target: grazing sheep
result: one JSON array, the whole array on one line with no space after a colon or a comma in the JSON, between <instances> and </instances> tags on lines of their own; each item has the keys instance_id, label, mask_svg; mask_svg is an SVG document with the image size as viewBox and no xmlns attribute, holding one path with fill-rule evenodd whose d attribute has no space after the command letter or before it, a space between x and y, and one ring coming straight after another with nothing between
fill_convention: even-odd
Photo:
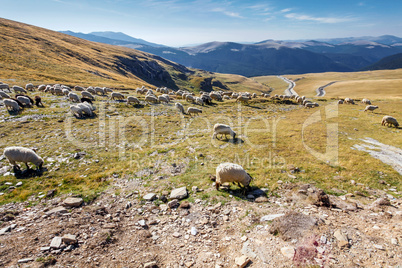
<instances>
[{"instance_id":1,"label":"grazing sheep","mask_svg":"<svg viewBox=\"0 0 402 268\"><path fill-rule=\"evenodd\" d=\"M73 102L80 102L80 98L79 97L76 93L72 92L69 92L68 95L69 100Z\"/></svg>"},{"instance_id":2,"label":"grazing sheep","mask_svg":"<svg viewBox=\"0 0 402 268\"><path fill-rule=\"evenodd\" d=\"M71 91L66 88L62 88L62 94L66 96L68 96L68 95L70 92Z\"/></svg>"},{"instance_id":3,"label":"grazing sheep","mask_svg":"<svg viewBox=\"0 0 402 268\"><path fill-rule=\"evenodd\" d=\"M46 88L46 85L42 84L38 86L38 90L43 92Z\"/></svg>"},{"instance_id":4,"label":"grazing sheep","mask_svg":"<svg viewBox=\"0 0 402 268\"><path fill-rule=\"evenodd\" d=\"M315 106L315 104L310 102L308 102L304 104L304 107L307 108L314 108Z\"/></svg>"},{"instance_id":5,"label":"grazing sheep","mask_svg":"<svg viewBox=\"0 0 402 268\"><path fill-rule=\"evenodd\" d=\"M42 166L44 162L42 158L36 154L34 150L28 148L15 146L11 146L13 147L6 147L4 150L4 154L7 158L9 161L11 165L13 165L14 170L20 170L20 167L15 163L18 162L24 162L28 170L31 168L28 166L28 162L33 163L40 171L42 168Z\"/></svg>"},{"instance_id":6,"label":"grazing sheep","mask_svg":"<svg viewBox=\"0 0 402 268\"><path fill-rule=\"evenodd\" d=\"M89 92L87 91L82 91L81 94L82 97L84 97L88 98L92 100L95 100L94 96Z\"/></svg>"},{"instance_id":7,"label":"grazing sheep","mask_svg":"<svg viewBox=\"0 0 402 268\"><path fill-rule=\"evenodd\" d=\"M82 103L87 102L91 104L93 104L91 99L90 98L82 97L80 100Z\"/></svg>"},{"instance_id":8,"label":"grazing sheep","mask_svg":"<svg viewBox=\"0 0 402 268\"><path fill-rule=\"evenodd\" d=\"M76 105L71 105L70 108L70 110L73 115L74 116L78 118L82 118L84 116L83 113L82 109Z\"/></svg>"},{"instance_id":9,"label":"grazing sheep","mask_svg":"<svg viewBox=\"0 0 402 268\"><path fill-rule=\"evenodd\" d=\"M103 89L105 93L113 93L113 90L109 88L105 87Z\"/></svg>"},{"instance_id":10,"label":"grazing sheep","mask_svg":"<svg viewBox=\"0 0 402 268\"><path fill-rule=\"evenodd\" d=\"M211 105L212 101L211 97L210 96L206 94L202 94L201 97L201 98L205 104L210 105Z\"/></svg>"},{"instance_id":11,"label":"grazing sheep","mask_svg":"<svg viewBox=\"0 0 402 268\"><path fill-rule=\"evenodd\" d=\"M225 100L230 100L230 96L226 95L224 95L223 98Z\"/></svg>"},{"instance_id":12,"label":"grazing sheep","mask_svg":"<svg viewBox=\"0 0 402 268\"><path fill-rule=\"evenodd\" d=\"M185 114L185 111L183 105L181 103L177 103L176 101L175 106L182 114Z\"/></svg>"},{"instance_id":13,"label":"grazing sheep","mask_svg":"<svg viewBox=\"0 0 402 268\"><path fill-rule=\"evenodd\" d=\"M158 98L156 96L152 95L146 95L145 100L146 102L151 103L159 103Z\"/></svg>"},{"instance_id":14,"label":"grazing sheep","mask_svg":"<svg viewBox=\"0 0 402 268\"><path fill-rule=\"evenodd\" d=\"M76 105L82 110L84 114L89 115L87 116L92 117L94 115L93 112L95 109L92 105L86 102L82 102L84 103L80 103Z\"/></svg>"},{"instance_id":15,"label":"grazing sheep","mask_svg":"<svg viewBox=\"0 0 402 268\"><path fill-rule=\"evenodd\" d=\"M364 111L364 112L369 111L373 111L378 108L378 106L370 105L368 105L368 107L367 105Z\"/></svg>"},{"instance_id":16,"label":"grazing sheep","mask_svg":"<svg viewBox=\"0 0 402 268\"><path fill-rule=\"evenodd\" d=\"M221 163L216 169L216 178L215 185L217 190L219 190L220 185L224 183L230 183L230 182L234 183L236 182L240 187L240 184L247 189L248 188L250 183L253 178L243 169L243 167L237 164L231 163Z\"/></svg>"},{"instance_id":17,"label":"grazing sheep","mask_svg":"<svg viewBox=\"0 0 402 268\"><path fill-rule=\"evenodd\" d=\"M343 104L345 102L342 100L338 100L338 104Z\"/></svg>"},{"instance_id":18,"label":"grazing sheep","mask_svg":"<svg viewBox=\"0 0 402 268\"><path fill-rule=\"evenodd\" d=\"M11 98L8 94L2 91L0 91L0 97L5 98Z\"/></svg>"},{"instance_id":19,"label":"grazing sheep","mask_svg":"<svg viewBox=\"0 0 402 268\"><path fill-rule=\"evenodd\" d=\"M90 93L95 95L96 93L95 89L91 86L87 88L86 91Z\"/></svg>"},{"instance_id":20,"label":"grazing sheep","mask_svg":"<svg viewBox=\"0 0 402 268\"><path fill-rule=\"evenodd\" d=\"M202 98L198 97L195 98L195 103L199 105L204 106L204 102L203 102ZM227 97L229 96L224 96Z\"/></svg>"},{"instance_id":21,"label":"grazing sheep","mask_svg":"<svg viewBox=\"0 0 402 268\"><path fill-rule=\"evenodd\" d=\"M187 112L187 114L192 115L190 114L195 114L202 113L202 110L194 107L188 107Z\"/></svg>"},{"instance_id":22,"label":"grazing sheep","mask_svg":"<svg viewBox=\"0 0 402 268\"><path fill-rule=\"evenodd\" d=\"M362 99L361 103L369 105L371 105L371 101L367 99L363 98L365 99Z\"/></svg>"},{"instance_id":23,"label":"grazing sheep","mask_svg":"<svg viewBox=\"0 0 402 268\"><path fill-rule=\"evenodd\" d=\"M10 89L8 84L3 84L5 83L1 84L0 85L0 89L3 89L1 90L6 89L11 93Z\"/></svg>"},{"instance_id":24,"label":"grazing sheep","mask_svg":"<svg viewBox=\"0 0 402 268\"><path fill-rule=\"evenodd\" d=\"M31 107L32 105L32 104L29 98L28 98L24 96L19 96L15 98L17 98L17 100L18 100L25 106Z\"/></svg>"},{"instance_id":25,"label":"grazing sheep","mask_svg":"<svg viewBox=\"0 0 402 268\"><path fill-rule=\"evenodd\" d=\"M14 85L13 87L12 87L15 92L15 93L20 92L24 93L25 94L28 92L23 88L19 86Z\"/></svg>"},{"instance_id":26,"label":"grazing sheep","mask_svg":"<svg viewBox=\"0 0 402 268\"><path fill-rule=\"evenodd\" d=\"M189 102L194 103L195 101L195 97L189 94L187 94L185 98L187 102Z\"/></svg>"},{"instance_id":27,"label":"grazing sheep","mask_svg":"<svg viewBox=\"0 0 402 268\"><path fill-rule=\"evenodd\" d=\"M121 100L125 98L123 94L117 92L113 92L111 95L111 99L119 99Z\"/></svg>"},{"instance_id":28,"label":"grazing sheep","mask_svg":"<svg viewBox=\"0 0 402 268\"><path fill-rule=\"evenodd\" d=\"M232 130L230 126L228 125L226 125L218 123L214 125L214 132L212 138L216 138L215 137L218 139L217 135L220 134L221 134L221 138L224 134L226 139L226 135L230 135L232 138L234 140L236 136L236 132Z\"/></svg>"},{"instance_id":29,"label":"grazing sheep","mask_svg":"<svg viewBox=\"0 0 402 268\"><path fill-rule=\"evenodd\" d=\"M74 87L75 92L76 91L81 91L79 92L84 91L85 91L85 88L82 87L77 85L77 86Z\"/></svg>"},{"instance_id":30,"label":"grazing sheep","mask_svg":"<svg viewBox=\"0 0 402 268\"><path fill-rule=\"evenodd\" d=\"M217 101L222 101L222 97L219 93L211 92L209 95L210 98Z\"/></svg>"},{"instance_id":31,"label":"grazing sheep","mask_svg":"<svg viewBox=\"0 0 402 268\"><path fill-rule=\"evenodd\" d=\"M51 87L52 93L53 94L57 94L55 95L60 96L64 95L63 90L60 88L62 87L56 86L52 88Z\"/></svg>"},{"instance_id":32,"label":"grazing sheep","mask_svg":"<svg viewBox=\"0 0 402 268\"><path fill-rule=\"evenodd\" d=\"M36 96L34 97L35 101L35 105L38 107L44 107L43 102L42 104L41 97L40 96Z\"/></svg>"},{"instance_id":33,"label":"grazing sheep","mask_svg":"<svg viewBox=\"0 0 402 268\"><path fill-rule=\"evenodd\" d=\"M158 96L158 100L160 103L164 102L165 103L169 103L169 101L166 97L161 95L162 96Z\"/></svg>"},{"instance_id":34,"label":"grazing sheep","mask_svg":"<svg viewBox=\"0 0 402 268\"><path fill-rule=\"evenodd\" d=\"M345 98L344 103L347 104L355 104L353 99L349 98Z\"/></svg>"},{"instance_id":35,"label":"grazing sheep","mask_svg":"<svg viewBox=\"0 0 402 268\"><path fill-rule=\"evenodd\" d=\"M252 96L252 98L257 98L257 94L255 93L253 93Z\"/></svg>"},{"instance_id":36,"label":"grazing sheep","mask_svg":"<svg viewBox=\"0 0 402 268\"><path fill-rule=\"evenodd\" d=\"M99 94L101 95L105 95L106 94L103 88L97 87L95 87L94 90L95 90L95 94L101 93Z\"/></svg>"},{"instance_id":37,"label":"grazing sheep","mask_svg":"<svg viewBox=\"0 0 402 268\"><path fill-rule=\"evenodd\" d=\"M250 99L251 98L243 95L240 95L236 100L236 102L240 101L242 103L247 103L248 105L248 102Z\"/></svg>"},{"instance_id":38,"label":"grazing sheep","mask_svg":"<svg viewBox=\"0 0 402 268\"><path fill-rule=\"evenodd\" d=\"M4 99L4 104L8 111L10 107L11 109L11 111L15 111L18 112L20 110L20 106L18 102L16 100L10 99Z\"/></svg>"},{"instance_id":39,"label":"grazing sheep","mask_svg":"<svg viewBox=\"0 0 402 268\"><path fill-rule=\"evenodd\" d=\"M140 104L140 102L138 98L132 96L128 96L127 99L127 105L131 103L136 104Z\"/></svg>"},{"instance_id":40,"label":"grazing sheep","mask_svg":"<svg viewBox=\"0 0 402 268\"><path fill-rule=\"evenodd\" d=\"M31 83L27 83L29 84L26 84L25 88L26 90L30 90L34 91L34 85Z\"/></svg>"},{"instance_id":41,"label":"grazing sheep","mask_svg":"<svg viewBox=\"0 0 402 268\"><path fill-rule=\"evenodd\" d=\"M399 124L395 118L391 116L384 116L382 120L381 125L394 125L396 128L399 127Z\"/></svg>"}]
</instances>

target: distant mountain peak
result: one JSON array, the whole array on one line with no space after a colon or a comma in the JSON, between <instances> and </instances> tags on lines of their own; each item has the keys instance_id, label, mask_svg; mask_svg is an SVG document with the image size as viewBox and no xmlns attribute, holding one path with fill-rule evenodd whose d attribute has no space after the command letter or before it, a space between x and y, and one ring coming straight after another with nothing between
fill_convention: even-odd
<instances>
[{"instance_id":1,"label":"distant mountain peak","mask_svg":"<svg viewBox=\"0 0 402 268\"><path fill-rule=\"evenodd\" d=\"M88 33L92 35L108 38L111 39L124 41L134 43L146 45L154 47L164 47L164 45L153 43L147 41L142 39L136 38L133 37L121 32L105 31L101 31L97 32L94 32Z\"/></svg>"}]
</instances>

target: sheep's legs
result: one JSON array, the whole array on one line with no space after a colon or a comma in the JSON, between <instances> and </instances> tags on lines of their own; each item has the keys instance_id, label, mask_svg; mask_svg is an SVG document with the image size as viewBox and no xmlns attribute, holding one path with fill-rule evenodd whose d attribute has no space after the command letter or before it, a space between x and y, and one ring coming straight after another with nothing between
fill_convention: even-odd
<instances>
[{"instance_id":1,"label":"sheep's legs","mask_svg":"<svg viewBox=\"0 0 402 268\"><path fill-rule=\"evenodd\" d=\"M27 170L30 170L30 166L29 168L28 163L25 163L25 164L27 168Z\"/></svg>"}]
</instances>

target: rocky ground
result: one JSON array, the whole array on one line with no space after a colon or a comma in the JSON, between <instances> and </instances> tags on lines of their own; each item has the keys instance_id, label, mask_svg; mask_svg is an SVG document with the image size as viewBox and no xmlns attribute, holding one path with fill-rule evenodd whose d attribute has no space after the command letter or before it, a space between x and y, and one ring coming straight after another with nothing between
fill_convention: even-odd
<instances>
[{"instance_id":1,"label":"rocky ground","mask_svg":"<svg viewBox=\"0 0 402 268\"><path fill-rule=\"evenodd\" d=\"M27 202L8 204L0 207L0 267L7 267L211 267L295 267L299 266L320 267L402 267L402 220L401 199L396 199L381 190L366 189L370 196L363 196L359 193L343 193L339 196L330 196L311 185L282 183L275 195L263 189L256 189L242 200L232 196L218 197L214 200L200 200L197 187L180 189L156 195L143 186L140 180L113 177L110 189L88 204L81 199L70 196L54 196L52 190L34 206L29 207ZM116 195L115 188L121 188L120 194Z\"/></svg>"}]
</instances>

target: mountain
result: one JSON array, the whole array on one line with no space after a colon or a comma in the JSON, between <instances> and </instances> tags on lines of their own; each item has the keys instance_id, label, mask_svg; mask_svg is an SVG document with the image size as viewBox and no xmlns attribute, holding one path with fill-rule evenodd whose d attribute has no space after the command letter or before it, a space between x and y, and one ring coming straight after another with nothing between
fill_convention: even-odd
<instances>
[{"instance_id":1,"label":"mountain","mask_svg":"<svg viewBox=\"0 0 402 268\"><path fill-rule=\"evenodd\" d=\"M34 83L61 83L89 85L93 84L114 87L127 87L134 88L142 85L166 86L176 90L180 85L186 83L187 79L194 71L160 57L140 51L121 47L92 42L61 33L34 26L0 18L0 49L1 53L0 62L0 76L2 80L21 81L30 81Z\"/></svg>"},{"instance_id":2,"label":"mountain","mask_svg":"<svg viewBox=\"0 0 402 268\"><path fill-rule=\"evenodd\" d=\"M132 37L121 32L104 31L102 32L92 32L88 34L97 36L102 37L103 37L115 40L127 41L125 42L140 44L153 47L165 47L164 45L153 43L146 41L145 40Z\"/></svg>"},{"instance_id":3,"label":"mountain","mask_svg":"<svg viewBox=\"0 0 402 268\"><path fill-rule=\"evenodd\" d=\"M87 34L74 35L88 40L132 48L151 53L186 66L214 72L237 74L247 76L275 75L280 74L297 74L313 72L343 72L356 71L372 64L385 57L402 52L402 38L386 35L378 37L342 38L320 40L286 41L268 39L257 43L245 44L230 42L211 42L195 46L175 48L152 44L138 43L136 39L122 33L108 32L100 32L102 36Z\"/></svg>"},{"instance_id":4,"label":"mountain","mask_svg":"<svg viewBox=\"0 0 402 268\"><path fill-rule=\"evenodd\" d=\"M397 69L402 68L402 53L398 53L400 54L393 55L386 57L375 63L362 69L363 70L376 70L393 69Z\"/></svg>"}]
</instances>

